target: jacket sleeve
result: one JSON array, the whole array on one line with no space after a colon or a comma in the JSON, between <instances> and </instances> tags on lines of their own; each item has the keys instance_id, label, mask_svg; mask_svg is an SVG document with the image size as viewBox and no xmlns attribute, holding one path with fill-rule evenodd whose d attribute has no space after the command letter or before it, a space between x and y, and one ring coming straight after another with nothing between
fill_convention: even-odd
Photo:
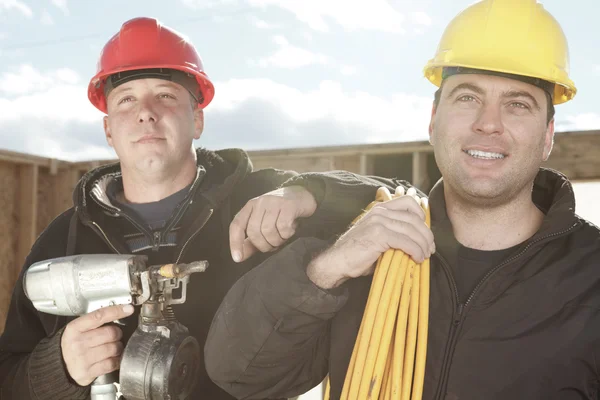
<instances>
[{"instance_id":1,"label":"jacket sleeve","mask_svg":"<svg viewBox=\"0 0 600 400\"><path fill-rule=\"evenodd\" d=\"M411 186L408 182L399 180L373 176L362 175L342 170L299 174L293 171L281 170L268 168L255 171L250 176L238 190L238 196L232 207L237 211L249 200L280 187L293 186L301 186L308 190L314 197L317 203L317 208L314 214L307 218L302 218L299 222L295 237L315 237L323 239L328 239L341 234L347 230L350 224L374 199L378 188L386 187L393 193L398 185L407 188Z\"/></svg>"},{"instance_id":2,"label":"jacket sleeve","mask_svg":"<svg viewBox=\"0 0 600 400\"><path fill-rule=\"evenodd\" d=\"M408 181L363 175L341 170L323 172L305 173L294 176L285 182L283 186L299 185L304 187L311 192L317 201L318 207L314 214L300 223L298 236L312 236L326 239L345 232L354 219L374 200L377 190L381 187L387 187L393 195L397 186L402 186L406 189L411 186Z\"/></svg>"},{"instance_id":3,"label":"jacket sleeve","mask_svg":"<svg viewBox=\"0 0 600 400\"><path fill-rule=\"evenodd\" d=\"M312 258L327 246L327 242L310 237L296 240L245 275L233 286L225 298L215 316L205 344L205 364L209 375L215 383L238 399L258 399L296 396L306 392L321 382L327 374L329 354L329 328L331 319L343 306L349 297L344 286L328 292L312 284L305 272L305 267Z\"/></svg>"},{"instance_id":4,"label":"jacket sleeve","mask_svg":"<svg viewBox=\"0 0 600 400\"><path fill-rule=\"evenodd\" d=\"M66 230L62 233L61 225L67 217L63 215L63 219L55 220L40 237L34 246L16 283L13 291L4 331L0 337L0 396L1 400L58 399L86 399L90 389L78 385L70 379L64 363L60 344L63 330L59 322L65 320L55 316L38 312L25 294L23 287L23 277L27 267L35 262L64 255L64 245L57 243L59 237L66 238Z\"/></svg>"}]
</instances>

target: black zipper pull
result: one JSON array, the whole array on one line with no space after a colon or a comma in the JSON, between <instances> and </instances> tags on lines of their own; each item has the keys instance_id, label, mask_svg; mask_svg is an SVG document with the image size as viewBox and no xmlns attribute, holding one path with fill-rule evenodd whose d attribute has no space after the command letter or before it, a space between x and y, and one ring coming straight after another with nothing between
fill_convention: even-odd
<instances>
[{"instance_id":1,"label":"black zipper pull","mask_svg":"<svg viewBox=\"0 0 600 400\"><path fill-rule=\"evenodd\" d=\"M158 232L154 232L154 242L153 251L158 251L160 246L160 242L161 236L160 232L156 231Z\"/></svg>"},{"instance_id":2,"label":"black zipper pull","mask_svg":"<svg viewBox=\"0 0 600 400\"><path fill-rule=\"evenodd\" d=\"M454 325L458 325L461 319L463 310L464 308L464 304L459 304L457 310L457 312L456 316L454 320Z\"/></svg>"}]
</instances>

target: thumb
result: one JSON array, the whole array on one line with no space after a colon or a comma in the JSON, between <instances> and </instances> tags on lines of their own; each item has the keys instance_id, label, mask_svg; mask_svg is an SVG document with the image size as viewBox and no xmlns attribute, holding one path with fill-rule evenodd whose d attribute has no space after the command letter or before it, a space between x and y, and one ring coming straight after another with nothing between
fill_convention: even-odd
<instances>
[{"instance_id":1,"label":"thumb","mask_svg":"<svg viewBox=\"0 0 600 400\"><path fill-rule=\"evenodd\" d=\"M246 238L243 243L243 248L240 260L239 263L248 259L257 252L258 252L258 250L248 238Z\"/></svg>"}]
</instances>

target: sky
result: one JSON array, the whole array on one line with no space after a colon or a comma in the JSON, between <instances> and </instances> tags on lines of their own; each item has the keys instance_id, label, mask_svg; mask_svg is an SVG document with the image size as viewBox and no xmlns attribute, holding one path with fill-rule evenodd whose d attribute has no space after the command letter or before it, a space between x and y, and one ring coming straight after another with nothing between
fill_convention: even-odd
<instances>
[{"instance_id":1,"label":"sky","mask_svg":"<svg viewBox=\"0 0 600 400\"><path fill-rule=\"evenodd\" d=\"M206 128L198 144L211 149L236 146L251 150L308 146L425 140L434 88L422 75L422 68L433 55L446 24L473 0L173 0L169 2L141 0L92 2L88 0L0 0L0 148L74 161L116 157L104 138L101 114L87 100L87 84L96 71L96 64L102 47L127 19L140 16L154 17L184 34L195 44L202 58L206 72L216 86L216 97L205 111ZM570 43L571 73L579 91L574 100L557 108L557 131L600 129L600 117L593 94L600 92L600 53L594 48L600 29L594 17L600 9L600 4L593 0L547 0L542 3L561 23Z\"/></svg>"},{"instance_id":2,"label":"sky","mask_svg":"<svg viewBox=\"0 0 600 400\"><path fill-rule=\"evenodd\" d=\"M0 0L0 148L72 161L114 158L116 154L106 143L102 126L103 114L90 104L87 97L87 84L96 71L97 60L104 45L128 19L142 16L153 17L189 37L201 55L206 72L216 87L215 100L205 109L205 131L196 145L210 148L240 147L248 150L420 140L426 140L434 86L422 76L423 65L433 57L440 37L449 21L473 0L210 0L105 0L101 3L87 0ZM541 3L560 22L569 42L571 78L579 89L575 99L557 107L556 131L600 129L600 116L595 95L600 92L600 53L597 49L600 26L597 22L600 4L597 0L546 0ZM578 201L589 217L600 223L600 212L596 215L591 203L600 191L599 184L582 184Z\"/></svg>"}]
</instances>

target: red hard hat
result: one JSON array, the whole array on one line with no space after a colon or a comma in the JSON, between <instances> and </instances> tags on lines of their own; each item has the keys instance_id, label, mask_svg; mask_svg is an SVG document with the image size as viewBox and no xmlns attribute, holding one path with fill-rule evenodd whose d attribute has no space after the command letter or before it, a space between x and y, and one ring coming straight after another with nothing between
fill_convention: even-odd
<instances>
[{"instance_id":1,"label":"red hard hat","mask_svg":"<svg viewBox=\"0 0 600 400\"><path fill-rule=\"evenodd\" d=\"M193 45L185 37L173 30L162 25L157 19L140 17L132 19L124 23L118 33L113 36L103 48L98 62L96 75L91 79L88 88L88 97L93 105L105 114L107 110L104 88L106 78L115 73L140 69L159 68L175 69L193 75L196 79L202 95L198 106L204 108L211 102L214 96L214 87L204 71L202 60Z\"/></svg>"}]
</instances>

